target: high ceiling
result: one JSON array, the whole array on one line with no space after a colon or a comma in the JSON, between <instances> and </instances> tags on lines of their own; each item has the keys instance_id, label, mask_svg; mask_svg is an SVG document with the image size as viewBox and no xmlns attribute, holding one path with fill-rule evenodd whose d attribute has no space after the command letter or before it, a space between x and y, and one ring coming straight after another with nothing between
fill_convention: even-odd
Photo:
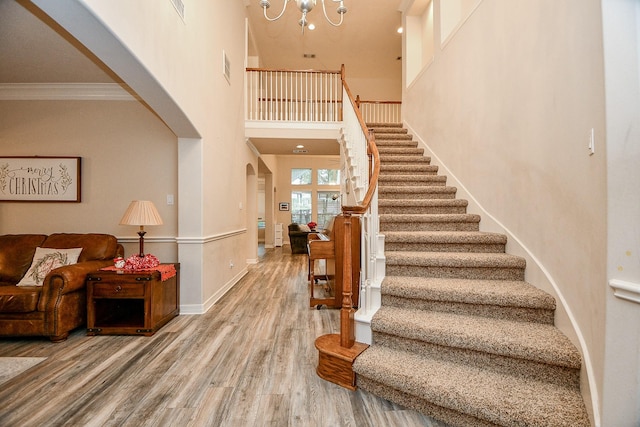
<instances>
[{"instance_id":1,"label":"high ceiling","mask_svg":"<svg viewBox=\"0 0 640 427\"><path fill-rule=\"evenodd\" d=\"M308 15L308 20L316 25L316 30L302 32L298 22L301 15L294 1L290 1L283 17L275 22L268 22L264 17L258 0L244 0L250 27L249 55L260 57L260 66L271 68L338 70L344 63L347 77L391 79L400 78L401 37L395 32L401 23L401 15L397 8L402 0L344 0L347 11L342 27L333 27L324 19L321 0ZM119 77L53 21L27 0L0 0L0 83L97 83L120 82ZM259 141L262 154L282 154L283 147L270 141ZM280 13L283 0L271 0L272 5L267 14L272 17ZM339 15L334 11L338 4L332 0L326 0L327 14L335 21ZM309 141L308 154L329 154L313 147L327 146L317 141ZM315 58L305 58L304 54L313 54Z\"/></svg>"},{"instance_id":2,"label":"high ceiling","mask_svg":"<svg viewBox=\"0 0 640 427\"><path fill-rule=\"evenodd\" d=\"M396 31L401 25L401 14L398 10L401 0L343 0L348 11L344 16L344 23L339 27L333 27L324 18L321 0L317 0L316 6L307 15L308 22L315 24L316 29L312 31L306 29L303 35L298 21L302 15L296 6L295 1L290 1L283 17L271 23L264 18L260 0L245 0L252 34L249 49L249 55L260 55L262 67L269 68L337 70L345 63L347 76L354 77L381 78L395 79L400 77L401 63L398 59L401 55L401 37ZM325 0L327 14L335 23L339 15L335 11L338 4L332 0ZM267 10L268 16L275 17L280 13L284 0L271 0L271 7ZM314 59L304 58L305 54L314 54Z\"/></svg>"}]
</instances>

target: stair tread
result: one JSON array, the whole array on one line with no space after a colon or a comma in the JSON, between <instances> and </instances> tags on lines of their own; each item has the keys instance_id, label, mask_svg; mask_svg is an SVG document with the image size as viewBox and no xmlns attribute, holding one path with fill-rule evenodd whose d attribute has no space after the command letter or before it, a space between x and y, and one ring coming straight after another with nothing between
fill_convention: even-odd
<instances>
[{"instance_id":1,"label":"stair tread","mask_svg":"<svg viewBox=\"0 0 640 427\"><path fill-rule=\"evenodd\" d=\"M394 175L379 175L379 182L385 182L389 181L396 182L419 181L429 182L434 181L439 181L443 182L447 180L447 176L437 175Z\"/></svg>"},{"instance_id":2,"label":"stair tread","mask_svg":"<svg viewBox=\"0 0 640 427\"><path fill-rule=\"evenodd\" d=\"M501 425L556 426L589 426L590 424L579 390L531 380L525 381L516 377L449 362L430 359L398 350L379 346L369 348L355 360L354 369L356 373L393 388L450 409Z\"/></svg>"},{"instance_id":3,"label":"stair tread","mask_svg":"<svg viewBox=\"0 0 640 427\"><path fill-rule=\"evenodd\" d=\"M556 309L556 301L552 296L524 281L438 278L434 278L403 276L386 276L383 280L381 291L382 295L391 295L404 298L426 299L430 300L474 304L487 304L501 306L510 306L551 310Z\"/></svg>"},{"instance_id":4,"label":"stair tread","mask_svg":"<svg viewBox=\"0 0 640 427\"><path fill-rule=\"evenodd\" d=\"M479 243L506 244L508 238L504 234L475 231L384 231L385 242L424 243Z\"/></svg>"},{"instance_id":5,"label":"stair tread","mask_svg":"<svg viewBox=\"0 0 640 427\"><path fill-rule=\"evenodd\" d=\"M481 219L479 215L475 214L380 214L379 217L380 222L398 223L409 222L415 223L416 222L480 222Z\"/></svg>"},{"instance_id":6,"label":"stair tread","mask_svg":"<svg viewBox=\"0 0 640 427\"><path fill-rule=\"evenodd\" d=\"M402 123L400 122L395 123L383 122L369 122L367 123L366 124L367 128L384 127L391 127L393 128L402 127Z\"/></svg>"},{"instance_id":7,"label":"stair tread","mask_svg":"<svg viewBox=\"0 0 640 427\"><path fill-rule=\"evenodd\" d=\"M417 141L406 139L394 140L396 139L382 139L376 141L376 145L378 148L385 147L392 147L396 146L401 147L417 147L418 145Z\"/></svg>"},{"instance_id":8,"label":"stair tread","mask_svg":"<svg viewBox=\"0 0 640 427\"><path fill-rule=\"evenodd\" d=\"M399 186L379 185L379 193L413 193L430 192L428 191L437 192L446 192L450 193L457 192L457 188L450 186L427 185L415 186Z\"/></svg>"},{"instance_id":9,"label":"stair tread","mask_svg":"<svg viewBox=\"0 0 640 427\"><path fill-rule=\"evenodd\" d=\"M428 252L406 251L391 251L385 253L386 263L389 265L405 265L446 267L481 268L519 268L524 269L526 265L525 259L514 255L503 253L483 253L461 252Z\"/></svg>"},{"instance_id":10,"label":"stair tread","mask_svg":"<svg viewBox=\"0 0 640 427\"><path fill-rule=\"evenodd\" d=\"M380 167L381 173L388 173L399 174L402 172L438 172L438 166L426 163L406 164L383 164L381 163Z\"/></svg>"},{"instance_id":11,"label":"stair tread","mask_svg":"<svg viewBox=\"0 0 640 427\"><path fill-rule=\"evenodd\" d=\"M407 207L422 206L426 207L439 206L468 206L468 201L464 199L388 199L380 198L378 202L378 206L388 207L392 206L397 207Z\"/></svg>"},{"instance_id":12,"label":"stair tread","mask_svg":"<svg viewBox=\"0 0 640 427\"><path fill-rule=\"evenodd\" d=\"M510 357L529 360L576 369L581 367L581 356L567 337L560 332L555 326L543 323L526 322L453 313L412 309L389 306L384 306L376 313L372 321L372 330L410 339L428 342L449 347L461 348Z\"/></svg>"},{"instance_id":13,"label":"stair tread","mask_svg":"<svg viewBox=\"0 0 640 427\"><path fill-rule=\"evenodd\" d=\"M381 163L386 163L388 164L396 162L430 162L430 157L420 154L406 155L380 154L380 159Z\"/></svg>"}]
</instances>

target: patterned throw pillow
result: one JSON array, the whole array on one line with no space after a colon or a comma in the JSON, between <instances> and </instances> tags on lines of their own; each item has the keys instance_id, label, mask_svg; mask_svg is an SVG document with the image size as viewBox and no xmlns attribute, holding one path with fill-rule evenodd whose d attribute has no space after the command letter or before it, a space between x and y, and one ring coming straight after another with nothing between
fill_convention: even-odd
<instances>
[{"instance_id":1,"label":"patterned throw pillow","mask_svg":"<svg viewBox=\"0 0 640 427\"><path fill-rule=\"evenodd\" d=\"M26 274L16 286L42 286L45 278L53 269L66 265L75 264L79 258L82 248L62 249L45 248L37 247L32 263Z\"/></svg>"}]
</instances>

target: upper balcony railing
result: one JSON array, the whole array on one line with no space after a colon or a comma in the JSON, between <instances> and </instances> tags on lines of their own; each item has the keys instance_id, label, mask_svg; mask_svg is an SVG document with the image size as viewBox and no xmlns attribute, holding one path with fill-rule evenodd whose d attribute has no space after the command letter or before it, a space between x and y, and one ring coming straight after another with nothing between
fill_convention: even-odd
<instances>
[{"instance_id":1,"label":"upper balcony railing","mask_svg":"<svg viewBox=\"0 0 640 427\"><path fill-rule=\"evenodd\" d=\"M263 121L318 122L337 122L342 120L342 80L340 71L290 70L271 70L255 68L247 68L246 112L245 116L246 120Z\"/></svg>"},{"instance_id":2,"label":"upper balcony railing","mask_svg":"<svg viewBox=\"0 0 640 427\"><path fill-rule=\"evenodd\" d=\"M343 86L342 71L302 70L247 68L247 85L245 105L245 120L252 121L324 122L339 122L343 120ZM401 101L361 101L357 96L355 105L360 110L365 123L401 123Z\"/></svg>"}]
</instances>

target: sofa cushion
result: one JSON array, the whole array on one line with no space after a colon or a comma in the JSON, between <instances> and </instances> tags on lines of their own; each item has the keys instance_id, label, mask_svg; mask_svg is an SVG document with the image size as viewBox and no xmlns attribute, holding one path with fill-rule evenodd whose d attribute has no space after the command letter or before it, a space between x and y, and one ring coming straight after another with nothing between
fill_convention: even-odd
<instances>
[{"instance_id":1,"label":"sofa cushion","mask_svg":"<svg viewBox=\"0 0 640 427\"><path fill-rule=\"evenodd\" d=\"M45 248L55 248L59 249L78 248L83 248L78 261L79 262L94 260L111 260L117 255L117 239L112 235L92 233L82 234L58 233L49 235L41 246Z\"/></svg>"},{"instance_id":2,"label":"sofa cushion","mask_svg":"<svg viewBox=\"0 0 640 427\"><path fill-rule=\"evenodd\" d=\"M8 282L14 285L23 277L31 264L36 248L44 242L47 236L38 234L24 234L20 235L4 235L0 236L0 282Z\"/></svg>"},{"instance_id":3,"label":"sofa cushion","mask_svg":"<svg viewBox=\"0 0 640 427\"><path fill-rule=\"evenodd\" d=\"M62 249L45 248L37 247L31 266L25 275L16 286L42 286L45 278L53 269L67 265L75 264L79 258L82 248Z\"/></svg>"},{"instance_id":4,"label":"sofa cushion","mask_svg":"<svg viewBox=\"0 0 640 427\"><path fill-rule=\"evenodd\" d=\"M23 313L36 311L37 304L42 287L31 286L27 287L5 286L0 286L0 313Z\"/></svg>"}]
</instances>

